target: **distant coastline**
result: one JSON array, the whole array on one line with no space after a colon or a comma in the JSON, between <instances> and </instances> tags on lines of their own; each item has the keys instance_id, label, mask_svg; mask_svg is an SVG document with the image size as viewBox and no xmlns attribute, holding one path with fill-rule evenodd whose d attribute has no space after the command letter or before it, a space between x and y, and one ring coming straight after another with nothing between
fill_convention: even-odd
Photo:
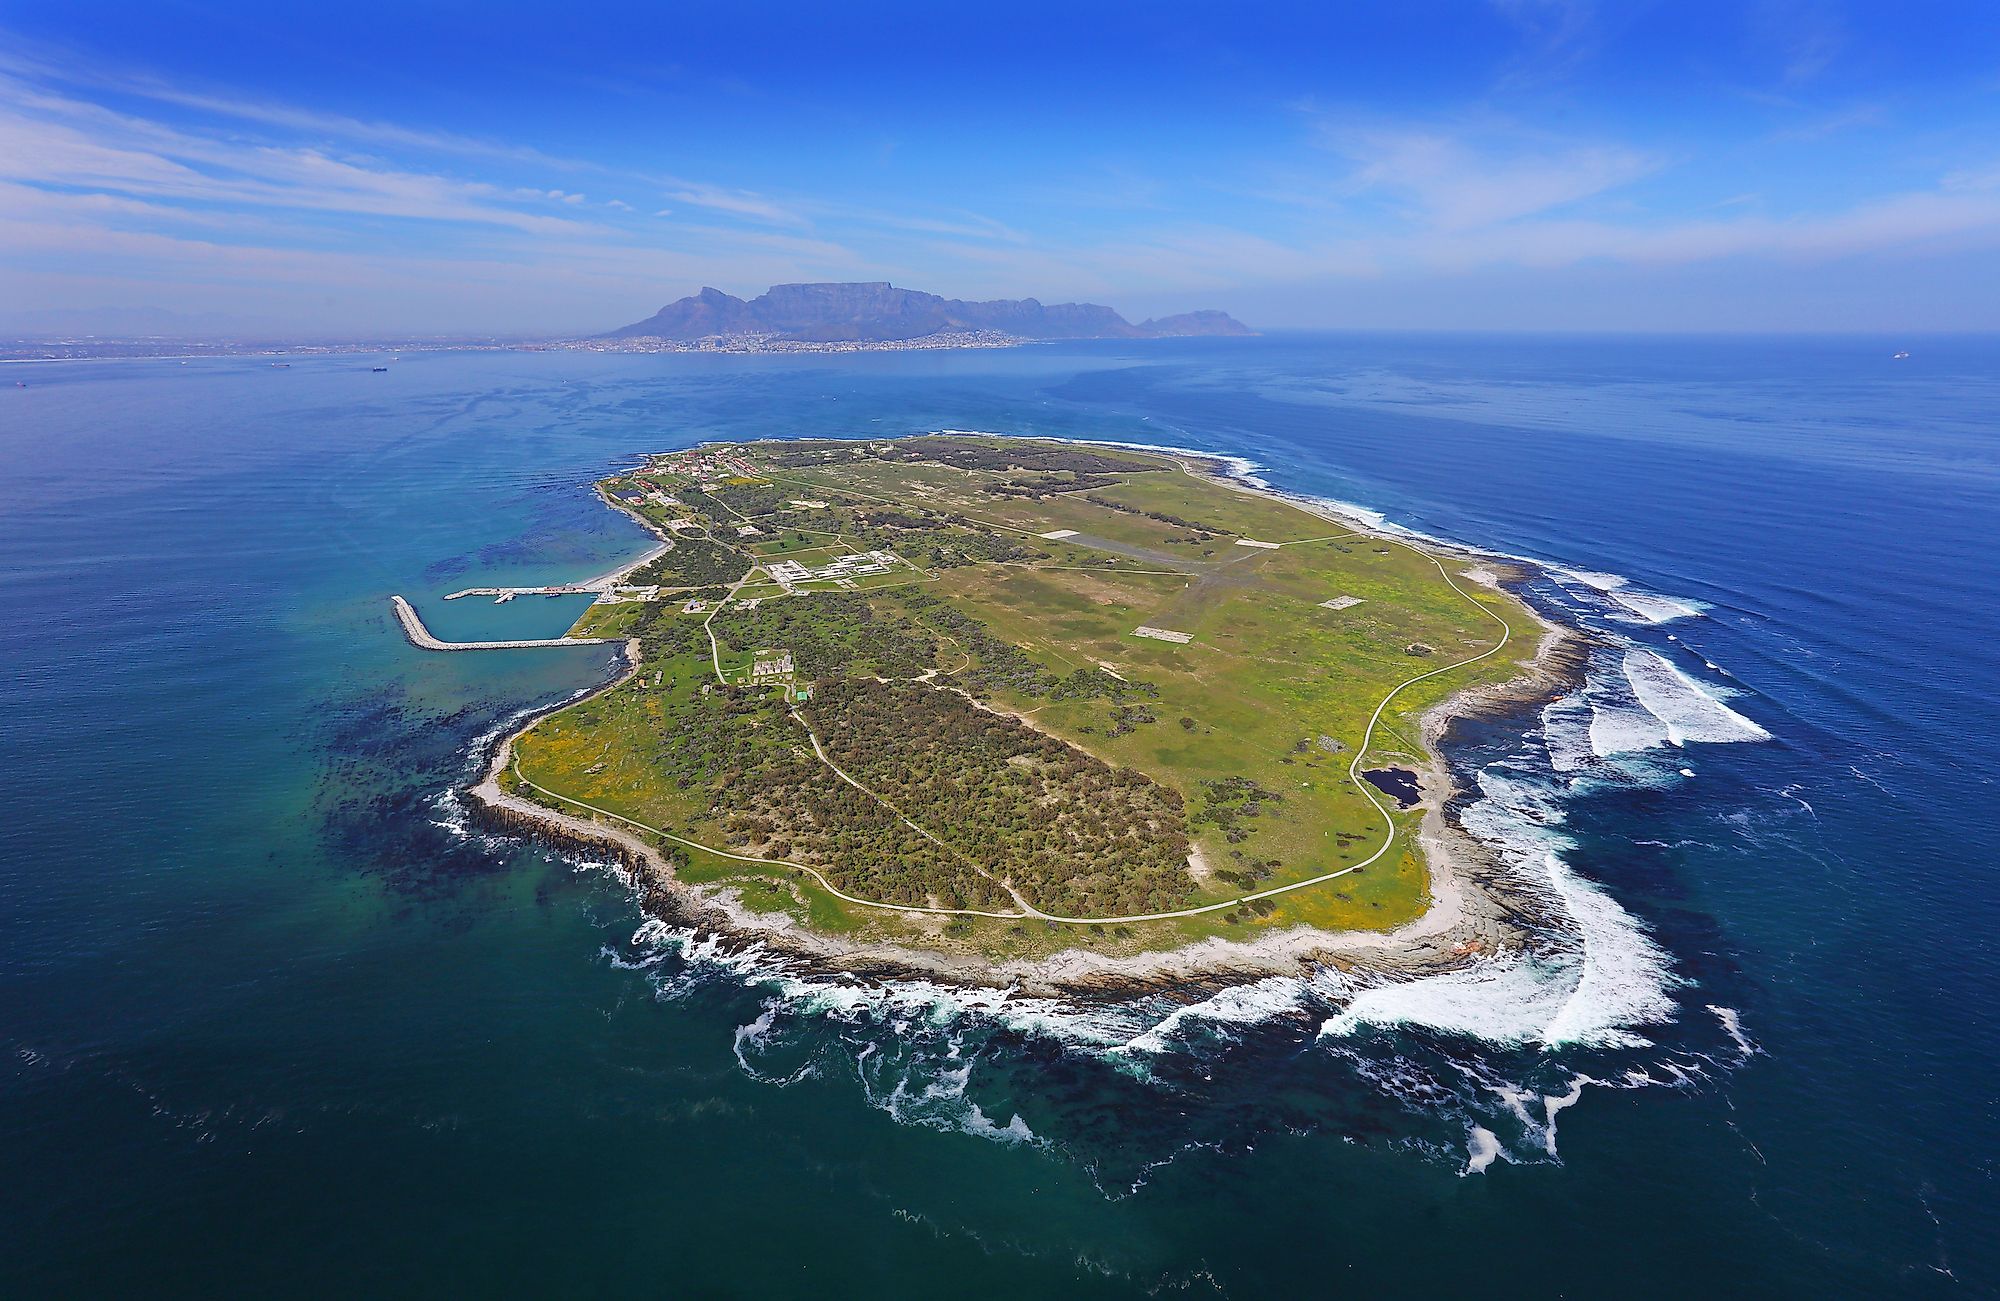
<instances>
[{"instance_id":1,"label":"distant coastline","mask_svg":"<svg viewBox=\"0 0 2000 1301\"><path fill-rule=\"evenodd\" d=\"M18 324L0 330L0 360L39 361L141 357L167 359L243 355L326 356L434 351L577 351L635 353L807 354L1006 348L1058 340L1253 337L1257 332L1218 309L1201 309L1133 323L1106 305L1072 302L1045 304L1035 298L966 301L878 282L782 283L747 301L710 287L666 305L645 320L591 335L436 335L399 338L303 340L264 326L148 331L131 327L90 330L79 312L63 330Z\"/></svg>"},{"instance_id":2,"label":"distant coastline","mask_svg":"<svg viewBox=\"0 0 2000 1301\"><path fill-rule=\"evenodd\" d=\"M127 360L189 360L233 357L314 358L325 357L401 355L431 352L490 352L547 350L555 345L535 341L459 339L293 342L278 340L241 341L220 339L75 337L0 338L0 364Z\"/></svg>"},{"instance_id":3,"label":"distant coastline","mask_svg":"<svg viewBox=\"0 0 2000 1301\"><path fill-rule=\"evenodd\" d=\"M0 339L0 364L122 360L189 360L230 357L298 358L399 355L451 352L584 352L604 354L650 354L811 355L880 352L1006 349L1067 340L1042 340L983 330L942 332L905 340L803 340L767 334L714 335L685 341L654 336L594 337L499 341L483 340L301 343L126 339ZM1122 340L1142 344L1155 338L1231 336L1153 336Z\"/></svg>"},{"instance_id":4,"label":"distant coastline","mask_svg":"<svg viewBox=\"0 0 2000 1301\"><path fill-rule=\"evenodd\" d=\"M536 349L609 353L642 353L819 354L888 351L920 351L1013 348L1043 341L992 330L950 330L904 339L809 340L765 332L708 335L692 339L676 339L658 335L608 336L555 342Z\"/></svg>"}]
</instances>

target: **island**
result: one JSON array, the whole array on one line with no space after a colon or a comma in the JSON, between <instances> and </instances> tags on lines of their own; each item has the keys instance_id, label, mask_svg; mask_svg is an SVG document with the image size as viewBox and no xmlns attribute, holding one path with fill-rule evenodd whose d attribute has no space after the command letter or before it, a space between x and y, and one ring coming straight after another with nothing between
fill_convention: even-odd
<instances>
[{"instance_id":1,"label":"island","mask_svg":"<svg viewBox=\"0 0 2000 1301\"><path fill-rule=\"evenodd\" d=\"M598 691L549 711L499 742L473 795L489 822L606 851L631 874L647 910L837 969L913 971L998 986L1069 991L1326 965L1424 972L1477 961L1527 934L1504 874L1458 822L1447 740L1455 721L1493 710L1531 708L1561 688L1576 662L1575 638L1526 604L1519 565L1416 541L1245 480L1220 457L1124 446L949 433L870 441L764 440L653 455L596 485L600 496L660 539L643 561L590 583L537 591L590 591L595 598L561 643L618 643L627 668ZM454 593L512 599L517 588Z\"/></svg>"}]
</instances>

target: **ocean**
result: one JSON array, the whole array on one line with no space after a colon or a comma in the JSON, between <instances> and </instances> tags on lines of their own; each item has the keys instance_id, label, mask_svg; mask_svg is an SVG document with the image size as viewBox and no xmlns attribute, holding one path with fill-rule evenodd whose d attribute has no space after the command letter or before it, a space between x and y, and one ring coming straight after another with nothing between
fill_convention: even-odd
<instances>
[{"instance_id":1,"label":"ocean","mask_svg":"<svg viewBox=\"0 0 2000 1301\"><path fill-rule=\"evenodd\" d=\"M1242 340L1075 343L1000 351L756 357L483 352L361 356L43 363L0 367L0 640L0 1270L9 1294L653 1294L683 1296L1751 1295L1956 1296L2000 1289L1996 792L2000 630L1990 549L2000 532L2000 340L1527 338L1297 334ZM645 918L606 866L472 827L455 791L509 720L600 683L615 664L601 648L434 655L404 642L387 597L408 594L440 637L555 635L576 616L576 598L441 604L458 586L573 580L642 552L648 540L591 496L590 482L639 454L716 438L896 435L940 428L1123 441L1214 451L1273 486L1375 513L1385 525L1544 563L1530 598L1597 633L1585 686L1545 710L1469 728L1456 748L1465 819L1548 907L1543 942L1463 975L1373 988L1330 974L1227 988L1202 1002L1079 1006L923 984L835 980Z\"/></svg>"}]
</instances>

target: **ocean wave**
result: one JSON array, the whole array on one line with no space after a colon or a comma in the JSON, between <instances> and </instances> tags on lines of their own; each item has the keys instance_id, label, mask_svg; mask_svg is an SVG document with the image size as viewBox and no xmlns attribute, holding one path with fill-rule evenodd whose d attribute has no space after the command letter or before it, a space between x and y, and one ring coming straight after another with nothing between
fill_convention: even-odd
<instances>
[{"instance_id":1,"label":"ocean wave","mask_svg":"<svg viewBox=\"0 0 2000 1301\"><path fill-rule=\"evenodd\" d=\"M1110 1050L1116 1053L1163 1053L1186 1048L1198 1030L1230 1026L1257 1025L1300 1012L1312 987L1304 977L1273 977L1248 984L1228 988L1198 1003L1174 1009L1162 1021Z\"/></svg>"},{"instance_id":2,"label":"ocean wave","mask_svg":"<svg viewBox=\"0 0 2000 1301\"><path fill-rule=\"evenodd\" d=\"M966 1095L975 1061L966 1059L928 1073L916 1071L891 1072L893 1079L886 1091L873 1086L865 1069L862 1074L869 1102L901 1123L959 1132L990 1141L1011 1145L1036 1143L1038 1138L1019 1113L1013 1113L1007 1125L997 1125L977 1102Z\"/></svg>"},{"instance_id":3,"label":"ocean wave","mask_svg":"<svg viewBox=\"0 0 2000 1301\"><path fill-rule=\"evenodd\" d=\"M1705 1008L1716 1017L1721 1027L1735 1045L1740 1059L1747 1059L1762 1051L1743 1031L1740 1015L1735 1009L1714 1004L1707 1004Z\"/></svg>"},{"instance_id":4,"label":"ocean wave","mask_svg":"<svg viewBox=\"0 0 2000 1301\"><path fill-rule=\"evenodd\" d=\"M1588 731L1588 747L1593 756L1602 759L1641 751L1665 744L1670 739L1668 730L1658 717L1638 703L1636 697L1629 698L1629 703L1600 697L1591 700L1591 715Z\"/></svg>"},{"instance_id":5,"label":"ocean wave","mask_svg":"<svg viewBox=\"0 0 2000 1301\"><path fill-rule=\"evenodd\" d=\"M1634 646L1623 655L1622 670L1637 700L1666 728L1668 740L1677 747L1691 742L1728 743L1771 740L1771 733L1724 703L1658 653Z\"/></svg>"},{"instance_id":6,"label":"ocean wave","mask_svg":"<svg viewBox=\"0 0 2000 1301\"><path fill-rule=\"evenodd\" d=\"M1321 1036L1348 1037L1370 1028L1414 1028L1454 1034L1498 1045L1642 1047L1649 1042L1634 1029L1670 1019L1676 1008L1670 993L1677 983L1668 954L1607 891L1576 873L1563 858L1576 847L1563 829L1562 786L1537 772L1525 748L1513 763L1491 763L1477 776L1482 796L1461 814L1465 830L1491 846L1518 886L1545 901L1551 922L1536 937L1534 949L1494 955L1458 972L1361 988L1338 1014L1323 1022Z\"/></svg>"},{"instance_id":7,"label":"ocean wave","mask_svg":"<svg viewBox=\"0 0 2000 1301\"><path fill-rule=\"evenodd\" d=\"M983 986L964 986L917 978L873 979L815 972L802 961L774 953L758 942L743 943L691 927L649 919L634 932L629 946L642 957L628 962L660 968L655 985L666 996L677 996L685 985L697 984L718 973L777 996L788 1014L856 1025L871 1022L908 1032L948 1027L977 1019L1019 1035L1067 1046L1109 1048L1124 1046L1158 1025L1143 1003L1088 1005ZM660 966L665 955L680 960L671 970Z\"/></svg>"},{"instance_id":8,"label":"ocean wave","mask_svg":"<svg viewBox=\"0 0 2000 1301\"><path fill-rule=\"evenodd\" d=\"M1502 1148L1496 1134L1482 1126L1473 1125L1468 1134L1468 1160L1462 1173L1469 1175L1483 1173L1501 1154Z\"/></svg>"},{"instance_id":9,"label":"ocean wave","mask_svg":"<svg viewBox=\"0 0 2000 1301\"><path fill-rule=\"evenodd\" d=\"M1544 565L1557 580L1584 587L1604 598L1621 612L1620 617L1627 621L1651 626L1705 615L1708 607L1702 603L1671 597L1634 587L1628 578L1614 573L1578 569L1555 565Z\"/></svg>"},{"instance_id":10,"label":"ocean wave","mask_svg":"<svg viewBox=\"0 0 2000 1301\"><path fill-rule=\"evenodd\" d=\"M1671 1018L1676 1008L1667 991L1680 981L1672 972L1670 959L1637 920L1600 887L1578 875L1552 853L1545 858L1551 882L1580 931L1579 953L1581 968L1576 984L1540 1037L1545 1044L1586 1043L1639 1047L1649 1042L1625 1027L1654 1024Z\"/></svg>"},{"instance_id":11,"label":"ocean wave","mask_svg":"<svg viewBox=\"0 0 2000 1301\"><path fill-rule=\"evenodd\" d=\"M1571 909L1577 932L1572 940L1540 952L1502 953L1458 972L1361 989L1342 1012L1322 1023L1321 1035L1348 1038L1367 1028L1419 1029L1445 1032L1499 1046L1642 1048L1651 1043L1632 1028L1669 1020L1677 1008L1668 991L1677 983L1668 957L1634 918L1604 892L1569 870L1553 853L1544 857L1549 887Z\"/></svg>"},{"instance_id":12,"label":"ocean wave","mask_svg":"<svg viewBox=\"0 0 2000 1301\"><path fill-rule=\"evenodd\" d=\"M1725 703L1726 698L1747 694L1742 689L1704 684L1688 676L1659 653L1626 640L1591 655L1581 687L1545 705L1541 715L1541 739L1553 772L1603 779L1623 786L1648 786L1694 776L1694 769L1683 766L1679 754L1690 743L1736 743L1769 740L1772 734Z\"/></svg>"},{"instance_id":13,"label":"ocean wave","mask_svg":"<svg viewBox=\"0 0 2000 1301\"><path fill-rule=\"evenodd\" d=\"M1569 1089L1563 1094L1542 1095L1544 1149L1549 1156L1554 1157L1558 1155L1556 1140L1556 1117L1559 1112L1579 1102L1583 1095L1584 1085L1594 1082L1588 1076L1578 1075L1571 1080Z\"/></svg>"},{"instance_id":14,"label":"ocean wave","mask_svg":"<svg viewBox=\"0 0 2000 1301\"><path fill-rule=\"evenodd\" d=\"M1545 704L1541 714L1542 736L1551 767L1557 774L1584 771L1598 755L1592 734L1593 714L1590 701L1583 692L1569 692Z\"/></svg>"}]
</instances>

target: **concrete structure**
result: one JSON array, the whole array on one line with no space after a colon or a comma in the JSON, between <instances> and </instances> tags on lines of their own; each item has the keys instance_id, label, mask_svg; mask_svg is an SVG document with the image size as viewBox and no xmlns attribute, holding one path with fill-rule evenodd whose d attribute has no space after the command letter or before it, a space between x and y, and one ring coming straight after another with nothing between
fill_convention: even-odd
<instances>
[{"instance_id":1,"label":"concrete structure","mask_svg":"<svg viewBox=\"0 0 2000 1301\"><path fill-rule=\"evenodd\" d=\"M751 681L756 682L792 677L794 673L794 662L790 651L781 651L766 657L761 657L754 660L750 671Z\"/></svg>"},{"instance_id":2,"label":"concrete structure","mask_svg":"<svg viewBox=\"0 0 2000 1301\"><path fill-rule=\"evenodd\" d=\"M399 594L390 599L407 639L418 648L437 651L456 651L581 646L613 644L618 639L578 638L533 639L467 642L445 642L431 634L411 604Z\"/></svg>"},{"instance_id":3,"label":"concrete structure","mask_svg":"<svg viewBox=\"0 0 2000 1301\"><path fill-rule=\"evenodd\" d=\"M647 602L659 599L660 589L657 585L647 586L620 585L608 588L598 594L593 604L613 604L635 602Z\"/></svg>"},{"instance_id":4,"label":"concrete structure","mask_svg":"<svg viewBox=\"0 0 2000 1301\"><path fill-rule=\"evenodd\" d=\"M891 552L877 550L870 552L840 556L818 567L810 567L793 560L779 561L765 566L766 572L788 592L804 582L831 581L843 584L856 577L888 572L902 562Z\"/></svg>"}]
</instances>

